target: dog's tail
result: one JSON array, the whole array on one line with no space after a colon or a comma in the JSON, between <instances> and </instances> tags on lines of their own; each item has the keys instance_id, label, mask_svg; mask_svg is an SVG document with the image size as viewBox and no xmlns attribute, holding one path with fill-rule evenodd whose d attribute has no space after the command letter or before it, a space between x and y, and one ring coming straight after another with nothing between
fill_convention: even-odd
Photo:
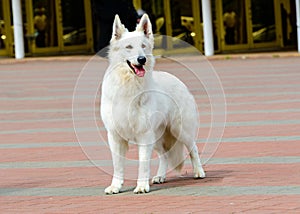
<instances>
[{"instance_id":1,"label":"dog's tail","mask_svg":"<svg viewBox=\"0 0 300 214\"><path fill-rule=\"evenodd\" d=\"M167 154L168 162L171 169L175 169L178 173L181 170L184 164L185 157L184 156L184 144L181 142L177 140L177 138L172 135L170 131L166 131L164 135L164 140L163 147L165 151Z\"/></svg>"}]
</instances>

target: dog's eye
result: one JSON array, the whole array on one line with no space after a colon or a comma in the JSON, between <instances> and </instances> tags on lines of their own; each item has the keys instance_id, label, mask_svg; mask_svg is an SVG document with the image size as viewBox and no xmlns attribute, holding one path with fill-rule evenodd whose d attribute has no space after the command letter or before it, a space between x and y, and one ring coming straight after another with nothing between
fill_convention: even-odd
<instances>
[{"instance_id":1,"label":"dog's eye","mask_svg":"<svg viewBox=\"0 0 300 214\"><path fill-rule=\"evenodd\" d=\"M125 49L132 49L134 47L130 45L129 45L125 47L127 48Z\"/></svg>"},{"instance_id":2,"label":"dog's eye","mask_svg":"<svg viewBox=\"0 0 300 214\"><path fill-rule=\"evenodd\" d=\"M142 48L146 48L146 45L144 44L142 44Z\"/></svg>"}]
</instances>

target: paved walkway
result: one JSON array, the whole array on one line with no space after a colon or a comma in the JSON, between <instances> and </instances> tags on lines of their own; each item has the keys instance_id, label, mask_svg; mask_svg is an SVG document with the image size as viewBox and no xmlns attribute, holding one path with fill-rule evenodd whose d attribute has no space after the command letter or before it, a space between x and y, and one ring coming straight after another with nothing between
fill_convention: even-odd
<instances>
[{"instance_id":1,"label":"paved walkway","mask_svg":"<svg viewBox=\"0 0 300 214\"><path fill-rule=\"evenodd\" d=\"M151 192L145 195L136 195L132 193L135 183L134 178L137 170L136 147L132 144L128 156L126 180L123 192L119 195L107 196L102 192L110 182L111 166L110 156L105 141L105 132L101 122L97 122L101 141L94 141L90 124L78 132L87 134L87 139L80 146L73 128L72 111L73 92L80 72L85 69L99 69L99 74L105 69L106 63L101 61L85 66L90 57L64 57L32 58L16 62L12 59L0 60L0 209L0 213L300 213L300 59L297 53L283 54L275 54L220 56L210 58L210 62L220 79L226 96L227 108L227 121L222 140L217 151L204 167L208 177L200 181L192 179L192 169L188 160L180 176L169 172L166 184L151 186ZM198 143L201 152L210 131L210 122L212 116L210 100L203 84L173 62L161 58L157 63L158 68L175 72L189 86L199 105L201 122ZM197 59L184 57L184 61L193 69L198 69ZM84 113L90 109L82 108L81 122L85 118ZM153 172L157 165L157 161L152 162ZM207 143L215 143L216 139L212 139ZM201 67L208 70L212 67Z\"/></svg>"}]
</instances>

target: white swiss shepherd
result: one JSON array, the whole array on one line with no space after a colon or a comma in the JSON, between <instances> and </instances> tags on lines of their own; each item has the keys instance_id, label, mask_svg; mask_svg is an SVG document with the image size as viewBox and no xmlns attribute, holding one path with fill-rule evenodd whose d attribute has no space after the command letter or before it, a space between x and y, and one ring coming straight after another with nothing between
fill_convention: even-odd
<instances>
[{"instance_id":1,"label":"white swiss shepherd","mask_svg":"<svg viewBox=\"0 0 300 214\"><path fill-rule=\"evenodd\" d=\"M108 139L113 161L114 173L111 185L105 189L105 194L112 194L119 193L124 181L124 170L125 154L127 150L129 141L136 143L138 147L139 163L139 169L137 183L134 193L146 193L150 191L149 181L150 171L150 162L153 149L157 151L160 161L157 174L152 180L153 183L162 183L165 181L168 164L172 167L180 170L183 164L185 158L184 153L184 145L189 152L194 170L194 178L204 178L205 174L200 161L197 148L195 142L198 126L198 113L194 98L190 93L185 85L176 77L166 72L153 71L154 63L152 52L154 41L151 24L146 13L141 19L134 32L129 32L122 24L117 14L113 24L113 32L110 44L109 55L109 65L104 78L102 87L101 108L101 116L108 133Z\"/></svg>"}]
</instances>

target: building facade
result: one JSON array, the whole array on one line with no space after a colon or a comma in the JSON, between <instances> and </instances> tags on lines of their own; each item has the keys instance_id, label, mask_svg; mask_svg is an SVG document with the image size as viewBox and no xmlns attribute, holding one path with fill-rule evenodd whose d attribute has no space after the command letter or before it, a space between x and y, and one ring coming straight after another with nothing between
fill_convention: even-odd
<instances>
[{"instance_id":1,"label":"building facade","mask_svg":"<svg viewBox=\"0 0 300 214\"><path fill-rule=\"evenodd\" d=\"M286 49L297 49L297 33L295 0L210 0L211 5L214 49L215 53L253 51L279 50ZM26 56L45 55L57 55L73 53L95 53L94 45L97 41L95 34L96 28L94 23L97 21L93 15L93 5L91 0L21 0L24 46ZM153 24L153 30L157 35L166 35L179 38L197 47L200 51L204 52L203 23L201 9L201 0L134 0L133 4L140 14L144 12L149 14ZM0 56L14 56L15 52L13 18L11 0L0 0ZM157 36L157 48L161 47Z\"/></svg>"}]
</instances>

